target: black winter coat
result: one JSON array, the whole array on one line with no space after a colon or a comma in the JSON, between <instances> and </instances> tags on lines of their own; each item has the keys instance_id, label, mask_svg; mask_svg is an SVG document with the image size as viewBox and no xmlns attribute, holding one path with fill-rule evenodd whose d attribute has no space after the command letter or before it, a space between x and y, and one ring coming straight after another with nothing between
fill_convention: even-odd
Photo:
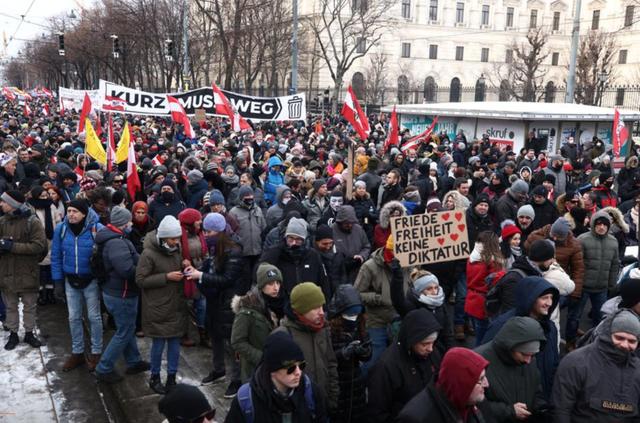
<instances>
[{"instance_id":1,"label":"black winter coat","mask_svg":"<svg viewBox=\"0 0 640 423\"><path fill-rule=\"evenodd\" d=\"M176 198L172 203L167 203L163 202L160 198L157 198L150 204L148 213L151 219L152 218L156 225L159 225L163 218L169 215L173 216L177 218L179 213L186 208L185 203L176 196Z\"/></svg>"},{"instance_id":2,"label":"black winter coat","mask_svg":"<svg viewBox=\"0 0 640 423\"><path fill-rule=\"evenodd\" d=\"M458 422L458 414L442 392L436 387L434 383L430 383L427 388L418 393L403 409L395 421L397 423L447 423ZM485 421L480 410L474 409L475 413L469 412L463 423L484 423Z\"/></svg>"},{"instance_id":3,"label":"black winter coat","mask_svg":"<svg viewBox=\"0 0 640 423\"><path fill-rule=\"evenodd\" d=\"M523 255L515 259L511 269L519 269L522 273L515 271L508 271L500 280L497 287L498 289L500 301L500 309L498 315L508 311L516 306L515 287L520 280L527 276L541 276L541 273L537 269L532 266L527 257Z\"/></svg>"},{"instance_id":4,"label":"black winter coat","mask_svg":"<svg viewBox=\"0 0 640 423\"><path fill-rule=\"evenodd\" d=\"M353 207L357 218L360 224L365 232L370 243L373 243L373 236L374 228L377 222L377 213L373 202L370 197L358 198L354 196L354 197L348 204Z\"/></svg>"},{"instance_id":5,"label":"black winter coat","mask_svg":"<svg viewBox=\"0 0 640 423\"><path fill-rule=\"evenodd\" d=\"M533 200L530 205L533 207L535 213L535 217L531 225L532 229L535 230L547 225L548 224L553 224L559 216L557 209L553 203L549 200L545 200L545 202L541 205L536 204Z\"/></svg>"},{"instance_id":6,"label":"black winter coat","mask_svg":"<svg viewBox=\"0 0 640 423\"><path fill-rule=\"evenodd\" d=\"M478 215L475 211L473 207L469 207L466 212L466 218L468 234L469 244L470 242L470 248L473 249L477 237L480 232L485 231L495 231L496 229L492 220L489 214L482 217Z\"/></svg>"}]
</instances>

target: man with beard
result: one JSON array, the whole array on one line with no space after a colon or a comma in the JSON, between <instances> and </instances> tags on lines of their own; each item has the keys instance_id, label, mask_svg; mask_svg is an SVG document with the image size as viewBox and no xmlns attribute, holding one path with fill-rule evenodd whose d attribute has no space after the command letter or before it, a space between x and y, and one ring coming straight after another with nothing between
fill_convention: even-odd
<instances>
[{"instance_id":1,"label":"man with beard","mask_svg":"<svg viewBox=\"0 0 640 423\"><path fill-rule=\"evenodd\" d=\"M520 229L521 233L521 245L524 246L528 236L533 231L533 227L532 223L535 218L535 212L532 206L527 204L519 208L517 213L517 217L516 226Z\"/></svg>"},{"instance_id":2,"label":"man with beard","mask_svg":"<svg viewBox=\"0 0 640 423\"><path fill-rule=\"evenodd\" d=\"M402 186L400 185L401 177L400 172L396 169L391 169L386 176L385 183L379 191L377 208L379 209L387 203L387 202L395 200L398 201L402 200L403 192Z\"/></svg>"},{"instance_id":3,"label":"man with beard","mask_svg":"<svg viewBox=\"0 0 640 423\"><path fill-rule=\"evenodd\" d=\"M495 230L494 224L489 214L490 208L490 202L489 197L485 194L480 194L466 211L466 217L468 236L471 250L473 248L478 234L484 231L491 231Z\"/></svg>"}]
</instances>

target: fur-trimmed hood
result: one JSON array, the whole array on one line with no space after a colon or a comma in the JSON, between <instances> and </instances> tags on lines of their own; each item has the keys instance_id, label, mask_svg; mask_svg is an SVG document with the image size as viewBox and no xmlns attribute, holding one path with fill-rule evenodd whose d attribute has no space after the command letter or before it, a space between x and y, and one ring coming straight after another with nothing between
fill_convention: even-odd
<instances>
[{"instance_id":1,"label":"fur-trimmed hood","mask_svg":"<svg viewBox=\"0 0 640 423\"><path fill-rule=\"evenodd\" d=\"M469 207L471 203L469 199L463 196L460 192L456 191L448 191L444 196L442 202L443 206L451 196L452 197L455 205L454 208L457 209L465 209Z\"/></svg>"},{"instance_id":2,"label":"fur-trimmed hood","mask_svg":"<svg viewBox=\"0 0 640 423\"><path fill-rule=\"evenodd\" d=\"M566 193L558 196L556 200L556 207L560 215L565 215L563 214L568 213L568 211L565 206L566 201L567 201L566 197ZM584 201L580 197L578 207L583 208L584 208Z\"/></svg>"},{"instance_id":3,"label":"fur-trimmed hood","mask_svg":"<svg viewBox=\"0 0 640 423\"><path fill-rule=\"evenodd\" d=\"M232 298L231 303L231 308L234 314L238 314L242 308L248 308L263 313L266 309L264 301L258 291L257 287L254 286L248 293L243 296L236 295Z\"/></svg>"},{"instance_id":4,"label":"fur-trimmed hood","mask_svg":"<svg viewBox=\"0 0 640 423\"><path fill-rule=\"evenodd\" d=\"M628 224L624 221L624 217L622 213L617 208L611 207L604 207L601 211L608 213L612 221L612 225L616 225L625 233L629 233L629 228Z\"/></svg>"},{"instance_id":5,"label":"fur-trimmed hood","mask_svg":"<svg viewBox=\"0 0 640 423\"><path fill-rule=\"evenodd\" d=\"M379 223L382 228L386 229L390 227L390 217L394 212L399 210L401 213L401 215L406 215L406 208L401 202L397 201L390 201L381 208L379 216Z\"/></svg>"}]
</instances>

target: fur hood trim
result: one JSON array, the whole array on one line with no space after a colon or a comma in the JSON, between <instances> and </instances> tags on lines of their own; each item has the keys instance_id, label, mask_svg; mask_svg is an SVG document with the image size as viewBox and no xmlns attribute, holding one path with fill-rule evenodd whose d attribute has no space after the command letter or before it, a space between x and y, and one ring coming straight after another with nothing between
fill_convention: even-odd
<instances>
[{"instance_id":1,"label":"fur hood trim","mask_svg":"<svg viewBox=\"0 0 640 423\"><path fill-rule=\"evenodd\" d=\"M621 228L624 233L629 233L629 228L628 224L624 221L624 217L622 213L617 208L611 207L606 207L601 210L608 213L612 220L612 224L614 224Z\"/></svg>"},{"instance_id":2,"label":"fur hood trim","mask_svg":"<svg viewBox=\"0 0 640 423\"><path fill-rule=\"evenodd\" d=\"M380 211L379 220L380 226L384 229L388 229L390 226L390 216L396 211L400 211L402 216L406 215L406 209L402 203L398 201L390 201L382 207Z\"/></svg>"}]
</instances>

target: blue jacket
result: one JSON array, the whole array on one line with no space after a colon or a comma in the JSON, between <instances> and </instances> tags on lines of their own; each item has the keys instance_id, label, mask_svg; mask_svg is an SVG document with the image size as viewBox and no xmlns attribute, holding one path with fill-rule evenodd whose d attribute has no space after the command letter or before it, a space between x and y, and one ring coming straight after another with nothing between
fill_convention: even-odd
<instances>
[{"instance_id":1,"label":"blue jacket","mask_svg":"<svg viewBox=\"0 0 640 423\"><path fill-rule=\"evenodd\" d=\"M64 281L64 274L72 274L84 276L92 275L89 262L92 254L94 241L98 231L103 227L96 213L91 208L85 220L84 228L77 238L68 225L68 217L65 217L64 221L56 226L52 240L51 259L51 265L52 279L55 281Z\"/></svg>"},{"instance_id":2,"label":"blue jacket","mask_svg":"<svg viewBox=\"0 0 640 423\"><path fill-rule=\"evenodd\" d=\"M267 174L264 186L265 196L265 200L271 204L275 204L276 200L276 190L278 186L285 184L284 175L281 171L277 171L271 168L275 166L284 166L280 158L276 156L269 158L268 167L269 170Z\"/></svg>"},{"instance_id":3,"label":"blue jacket","mask_svg":"<svg viewBox=\"0 0 640 423\"><path fill-rule=\"evenodd\" d=\"M116 297L125 298L137 297L140 291L138 286L135 281L136 266L139 259L139 255L131 241L124 235L116 232L109 227L105 227L97 233L95 241L97 245L103 244L102 249L103 262L107 279L101 286L102 290L105 294Z\"/></svg>"},{"instance_id":4,"label":"blue jacket","mask_svg":"<svg viewBox=\"0 0 640 423\"><path fill-rule=\"evenodd\" d=\"M188 185L188 200L186 204L187 208L200 209L202 206L202 200L204 196L208 190L208 185L206 180L202 179L193 185Z\"/></svg>"},{"instance_id":5,"label":"blue jacket","mask_svg":"<svg viewBox=\"0 0 640 423\"><path fill-rule=\"evenodd\" d=\"M549 318L557 306L559 299L559 290L543 278L538 276L529 276L520 280L517 284L515 289L516 307L498 316L491 323L483 339L483 344L491 341L506 322L513 316L529 316L530 312L538 298L548 293L553 293L553 303L549 310L547 317L542 320L538 320L541 325L546 337L546 343L536 355L536 362L540 372L543 391L547 401L550 397L552 385L556 370L559 364L558 335L555 325Z\"/></svg>"}]
</instances>

